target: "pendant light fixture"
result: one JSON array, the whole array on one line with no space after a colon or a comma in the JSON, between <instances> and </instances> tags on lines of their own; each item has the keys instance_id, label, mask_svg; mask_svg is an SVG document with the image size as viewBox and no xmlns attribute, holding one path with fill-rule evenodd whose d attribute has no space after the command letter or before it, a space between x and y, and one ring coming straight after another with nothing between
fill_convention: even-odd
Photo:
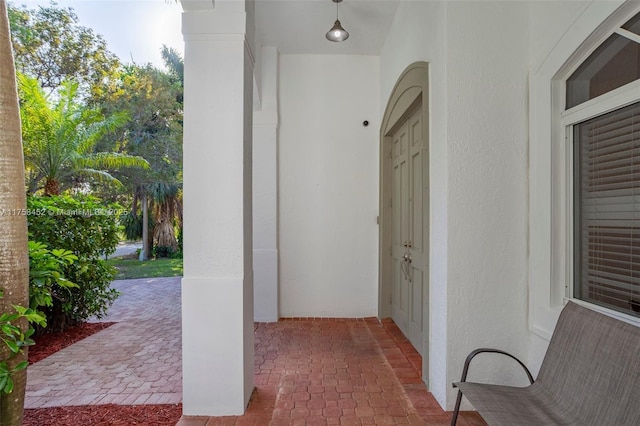
<instances>
[{"instance_id":1,"label":"pendant light fixture","mask_svg":"<svg viewBox=\"0 0 640 426\"><path fill-rule=\"evenodd\" d=\"M326 37L329 40L333 42L340 42L345 40L349 37L349 33L343 28L338 18L338 4L343 0L332 0L336 5L336 20L332 28L327 32Z\"/></svg>"}]
</instances>

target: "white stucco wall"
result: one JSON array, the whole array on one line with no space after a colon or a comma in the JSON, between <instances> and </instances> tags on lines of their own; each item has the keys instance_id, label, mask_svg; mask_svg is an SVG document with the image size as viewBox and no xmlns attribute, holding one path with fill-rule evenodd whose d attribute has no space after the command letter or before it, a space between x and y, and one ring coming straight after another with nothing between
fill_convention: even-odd
<instances>
[{"instance_id":1,"label":"white stucco wall","mask_svg":"<svg viewBox=\"0 0 640 426\"><path fill-rule=\"evenodd\" d=\"M379 58L369 56L322 55L281 55L279 89L280 126L279 137L279 194L280 316L285 317L364 317L377 315L377 286L378 132L380 124ZM364 119L369 121L369 127L362 126Z\"/></svg>"},{"instance_id":2,"label":"white stucco wall","mask_svg":"<svg viewBox=\"0 0 640 426\"><path fill-rule=\"evenodd\" d=\"M528 5L520 2L450 2L447 9L447 71L449 172L449 224L448 325L448 377L455 380L460 375L464 359L471 350L478 347L500 347L524 359L528 353L527 318L527 177ZM527 384L526 379L514 369L505 368L505 360L494 357L477 369L471 379L501 383ZM449 405L455 393L449 390Z\"/></svg>"},{"instance_id":3,"label":"white stucco wall","mask_svg":"<svg viewBox=\"0 0 640 426\"><path fill-rule=\"evenodd\" d=\"M252 166L253 178L253 257L254 279L254 320L260 322L273 322L278 320L278 247L277 224L278 180L277 175L278 93L277 85L278 79L278 50L274 47L261 47L260 66L254 68L256 77L253 81L259 81L259 85L262 89L259 108L254 105L253 124L253 162Z\"/></svg>"},{"instance_id":4,"label":"white stucco wall","mask_svg":"<svg viewBox=\"0 0 640 426\"><path fill-rule=\"evenodd\" d=\"M563 150L564 135L558 119L559 113L564 107L562 77L559 72L581 46L624 2L623 1L597 1L535 2L531 4L530 25L530 61L531 65L530 86L530 159L529 163L530 177L530 220L529 319L530 339L529 364L534 374L538 371L566 295L565 288L566 278L564 274L568 264L564 227L564 182L561 177L564 161L558 159ZM637 3L628 2L619 12L624 16L637 11Z\"/></svg>"},{"instance_id":5,"label":"white stucco wall","mask_svg":"<svg viewBox=\"0 0 640 426\"><path fill-rule=\"evenodd\" d=\"M487 345L501 347L526 358L529 340L526 322L527 294L527 136L528 4L512 2L408 2L401 5L381 56L382 108L401 70L414 61L423 60L430 63L431 80L430 107L431 250L430 317L430 389L442 406L452 409L455 393L449 383L459 379L464 359L473 348ZM490 362L482 361L475 378L517 383L515 369L504 369L503 359Z\"/></svg>"}]
</instances>

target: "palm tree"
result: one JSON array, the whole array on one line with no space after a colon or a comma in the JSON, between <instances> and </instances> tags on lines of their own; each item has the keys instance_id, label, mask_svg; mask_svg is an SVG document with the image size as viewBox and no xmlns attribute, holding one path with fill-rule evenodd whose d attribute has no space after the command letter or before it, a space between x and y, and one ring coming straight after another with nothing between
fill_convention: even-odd
<instances>
[{"instance_id":1,"label":"palm tree","mask_svg":"<svg viewBox=\"0 0 640 426\"><path fill-rule=\"evenodd\" d=\"M0 0L0 65L0 130L0 192L0 245L0 287L5 295L0 300L0 313L8 312L13 305L28 306L28 278L29 270L27 244L27 224L25 215L14 214L27 207L24 189L24 173L19 111L14 64L12 54L9 27L5 0ZM21 370L13 377L14 387L12 394L0 394L0 424L10 426L21 426L26 385L26 370ZM14 366L27 360L26 349L10 361ZM0 349L0 359L6 359L8 349L3 345ZM24 322L20 325L23 331L27 329L28 324Z\"/></svg>"},{"instance_id":2,"label":"palm tree","mask_svg":"<svg viewBox=\"0 0 640 426\"><path fill-rule=\"evenodd\" d=\"M30 194L43 187L45 195L58 195L62 190L96 181L122 184L108 172L125 167L134 167L149 168L148 162L140 157L110 152L94 152L95 146L105 134L113 132L128 122L128 114L121 112L114 113L105 118L97 108L89 108L78 101L79 94L77 82L65 81L56 92L50 95L46 94L36 79L20 74L18 78L22 98L21 102L25 163L30 176L29 189Z\"/></svg>"},{"instance_id":3,"label":"palm tree","mask_svg":"<svg viewBox=\"0 0 640 426\"><path fill-rule=\"evenodd\" d=\"M177 211L179 207L180 186L176 183L158 182L154 182L146 189L154 202L156 211L155 213L156 221L153 231L153 239L157 247L169 248L174 250L179 246L175 236L174 227L174 220L177 215Z\"/></svg>"},{"instance_id":4,"label":"palm tree","mask_svg":"<svg viewBox=\"0 0 640 426\"><path fill-rule=\"evenodd\" d=\"M138 238L142 235L143 249L140 254L140 260L148 259L154 244L175 250L178 244L174 230L175 218L181 224L181 210L180 198L182 159L182 110L184 66L182 58L176 50L163 46L162 53L168 73L148 65L143 67L129 66L125 68L118 90L106 94L102 103L106 111L128 110L133 118L127 125L103 140L102 147L123 147L129 154L142 156L152 165L150 171L126 170L115 173L131 190L132 198L131 213L122 219L129 238ZM125 138L128 142L123 145L117 141ZM141 209L143 218L138 217Z\"/></svg>"}]
</instances>

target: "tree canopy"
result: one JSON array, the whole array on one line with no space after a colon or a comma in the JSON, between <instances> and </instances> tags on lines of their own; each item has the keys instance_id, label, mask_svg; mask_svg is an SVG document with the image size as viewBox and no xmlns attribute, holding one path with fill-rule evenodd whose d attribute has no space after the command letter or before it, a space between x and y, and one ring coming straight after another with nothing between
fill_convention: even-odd
<instances>
[{"instance_id":1,"label":"tree canopy","mask_svg":"<svg viewBox=\"0 0 640 426\"><path fill-rule=\"evenodd\" d=\"M99 91L104 81L109 79L120 66L120 61L108 48L105 39L91 29L80 25L77 17L72 8L62 8L53 3L49 6L40 6L36 9L29 9L24 6L20 7L9 6L8 10L16 68L18 72L36 78L45 89L56 89L64 81L73 79L78 82L80 90L84 92Z\"/></svg>"},{"instance_id":2,"label":"tree canopy","mask_svg":"<svg viewBox=\"0 0 640 426\"><path fill-rule=\"evenodd\" d=\"M159 69L151 65L122 64L108 48L105 40L89 28L82 26L72 8L63 8L53 3L32 9L25 7L10 7L11 34L17 69L21 72L20 85L24 147L28 189L30 193L42 191L46 194L56 194L67 189L82 187L84 191L131 207L131 217L138 221L139 199L145 198L151 208L153 222L164 227L162 234L175 246L174 225L181 227L182 145L184 65L182 58L176 49L162 45L161 54L167 69ZM116 191L112 183L119 184Z\"/></svg>"},{"instance_id":3,"label":"tree canopy","mask_svg":"<svg viewBox=\"0 0 640 426\"><path fill-rule=\"evenodd\" d=\"M162 53L169 72L159 70L149 65L143 66L131 65L125 66L119 76L98 101L105 112L125 110L131 114L131 119L126 125L104 138L100 145L101 149L116 150L143 157L148 160L151 166L149 170L131 169L122 169L114 174L125 184L132 196L132 212L127 229L131 229L130 238L140 236L138 232L141 228L141 219L138 212L138 200L147 197L153 206L155 226L153 232L156 243L161 246L175 248L177 243L173 231L174 221L178 219L178 226L181 227L182 140L183 88L183 65L182 58L175 50L164 47Z\"/></svg>"}]
</instances>

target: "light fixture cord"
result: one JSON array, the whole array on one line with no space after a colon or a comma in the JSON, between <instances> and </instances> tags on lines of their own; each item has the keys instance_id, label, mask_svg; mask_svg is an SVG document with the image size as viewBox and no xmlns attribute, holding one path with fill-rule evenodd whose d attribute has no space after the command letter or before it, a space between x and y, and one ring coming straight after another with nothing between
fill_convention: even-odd
<instances>
[{"instance_id":1,"label":"light fixture cord","mask_svg":"<svg viewBox=\"0 0 640 426\"><path fill-rule=\"evenodd\" d=\"M336 20L339 20L339 2L336 2Z\"/></svg>"}]
</instances>

